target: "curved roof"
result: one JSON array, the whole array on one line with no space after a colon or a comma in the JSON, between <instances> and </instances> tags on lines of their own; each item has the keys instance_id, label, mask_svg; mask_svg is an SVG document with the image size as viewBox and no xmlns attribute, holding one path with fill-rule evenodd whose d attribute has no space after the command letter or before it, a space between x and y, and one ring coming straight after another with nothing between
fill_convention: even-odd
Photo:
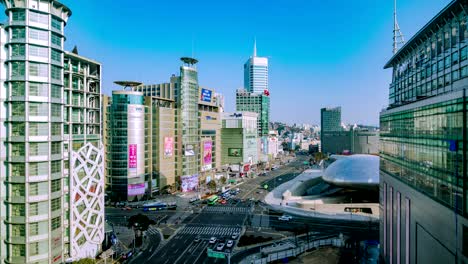
<instances>
[{"instance_id":1,"label":"curved roof","mask_svg":"<svg viewBox=\"0 0 468 264\"><path fill-rule=\"evenodd\" d=\"M359 188L374 188L379 186L379 157L372 155L353 155L345 158L341 158L334 162L324 171L323 180L333 185L344 187Z\"/></svg>"}]
</instances>

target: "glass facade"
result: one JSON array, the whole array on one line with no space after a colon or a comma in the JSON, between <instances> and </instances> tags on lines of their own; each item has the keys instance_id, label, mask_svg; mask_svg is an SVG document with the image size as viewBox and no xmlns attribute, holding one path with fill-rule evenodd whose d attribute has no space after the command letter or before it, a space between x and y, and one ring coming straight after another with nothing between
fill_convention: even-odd
<instances>
[{"instance_id":1,"label":"glass facade","mask_svg":"<svg viewBox=\"0 0 468 264\"><path fill-rule=\"evenodd\" d=\"M245 92L244 90L238 90L236 94L236 111L243 111L254 112L258 114L257 124L258 130L258 136L264 136L268 135L269 127L270 97L262 93L261 94Z\"/></svg>"},{"instance_id":2,"label":"glass facade","mask_svg":"<svg viewBox=\"0 0 468 264\"><path fill-rule=\"evenodd\" d=\"M381 170L386 173L399 179L423 193L453 209L456 201L458 210L463 210L463 174L464 168L463 157L464 149L463 130L466 126L464 122L463 113L466 109L466 104L463 97L460 98L387 114L384 112L381 116L380 123L381 127L380 138ZM458 152L450 149L452 142L458 142Z\"/></svg>"},{"instance_id":3,"label":"glass facade","mask_svg":"<svg viewBox=\"0 0 468 264\"><path fill-rule=\"evenodd\" d=\"M335 108L322 108L321 111L321 130L322 132L326 132L333 131L333 132L342 130L341 123L341 107L337 107Z\"/></svg>"}]
</instances>

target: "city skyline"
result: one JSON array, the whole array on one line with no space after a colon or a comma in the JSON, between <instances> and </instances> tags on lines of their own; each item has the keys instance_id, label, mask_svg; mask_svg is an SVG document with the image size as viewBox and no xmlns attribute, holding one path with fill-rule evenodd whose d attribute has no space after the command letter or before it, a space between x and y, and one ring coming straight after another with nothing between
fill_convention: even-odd
<instances>
[{"instance_id":1,"label":"city skyline","mask_svg":"<svg viewBox=\"0 0 468 264\"><path fill-rule=\"evenodd\" d=\"M393 1L380 2L370 1L313 4L302 1L287 6L288 12L284 12L286 6L277 2L269 5L261 13L261 3L257 1L248 4L252 7L246 9L243 1L221 6L188 2L166 3L141 3L137 6L129 2L116 5L109 0L100 1L82 0L79 4L74 1L66 0L62 2L73 10L73 21L65 31L69 37L64 46L70 51L76 44L81 52L108 66L103 75L103 91L106 95L119 88L112 84L116 80L127 79L150 83L161 82L177 68L180 56L191 56L193 47L195 57L200 60L198 68L202 71L199 82L224 94L226 99L226 111L233 111L235 107L235 91L243 86L243 63L251 56L253 40L257 38L257 48L259 55L270 57L271 120L293 123L320 123L320 107L343 106L343 122L378 125L378 112L387 105L388 90L391 72L380 67L392 56ZM447 4L449 0L428 2L418 1L398 1L398 13L399 25L407 40L432 17ZM189 11L197 11L197 19L192 19L190 28L184 26L185 14ZM323 23L329 18L330 23L313 31L312 25ZM360 10L361 16L354 15L348 10ZM413 16L412 10L418 7L418 17ZM299 112L309 113L301 117L293 114ZM285 103L288 107L287 111L280 109ZM178 14L166 11L178 9ZM223 14L220 10L229 10L229 14ZM367 100L369 95L373 95L373 100ZM307 96L295 96L306 92ZM363 105L355 101L367 101ZM316 12L306 13L313 8ZM336 74L345 77L337 79ZM311 108L310 101L315 102ZM112 30L118 24L118 29Z\"/></svg>"}]
</instances>

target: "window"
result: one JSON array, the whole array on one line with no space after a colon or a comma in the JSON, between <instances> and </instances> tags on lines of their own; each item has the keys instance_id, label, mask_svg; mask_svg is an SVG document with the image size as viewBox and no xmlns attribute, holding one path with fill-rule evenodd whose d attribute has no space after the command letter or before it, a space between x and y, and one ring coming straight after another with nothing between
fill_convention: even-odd
<instances>
[{"instance_id":1,"label":"window","mask_svg":"<svg viewBox=\"0 0 468 264\"><path fill-rule=\"evenodd\" d=\"M25 245L19 244L12 244L12 256L15 257L24 257L26 252Z\"/></svg>"},{"instance_id":2,"label":"window","mask_svg":"<svg viewBox=\"0 0 468 264\"><path fill-rule=\"evenodd\" d=\"M11 35L11 39L13 40L24 39L26 35L26 33L25 28L19 28L15 27L17 28L12 28Z\"/></svg>"},{"instance_id":3,"label":"window","mask_svg":"<svg viewBox=\"0 0 468 264\"><path fill-rule=\"evenodd\" d=\"M29 206L29 215L31 216L35 216L39 214L38 208L39 210L39 205L36 201L35 203L30 203Z\"/></svg>"},{"instance_id":4,"label":"window","mask_svg":"<svg viewBox=\"0 0 468 264\"><path fill-rule=\"evenodd\" d=\"M36 123L30 122L29 125L29 136L48 136L48 123Z\"/></svg>"},{"instance_id":5,"label":"window","mask_svg":"<svg viewBox=\"0 0 468 264\"><path fill-rule=\"evenodd\" d=\"M32 11L30 11L29 14L29 20L30 22L34 22L44 24L48 24L48 15L46 14L36 12Z\"/></svg>"},{"instance_id":6,"label":"window","mask_svg":"<svg viewBox=\"0 0 468 264\"><path fill-rule=\"evenodd\" d=\"M438 88L440 88L444 86L444 77L442 76L438 78Z\"/></svg>"},{"instance_id":7,"label":"window","mask_svg":"<svg viewBox=\"0 0 468 264\"><path fill-rule=\"evenodd\" d=\"M51 78L57 80L62 80L62 72L60 67L53 65L51 67Z\"/></svg>"},{"instance_id":8,"label":"window","mask_svg":"<svg viewBox=\"0 0 468 264\"><path fill-rule=\"evenodd\" d=\"M40 63L36 63L30 62L29 67L29 72L30 76L47 77L48 77L48 65L46 64Z\"/></svg>"},{"instance_id":9,"label":"window","mask_svg":"<svg viewBox=\"0 0 468 264\"><path fill-rule=\"evenodd\" d=\"M62 95L61 93L62 91L62 87L58 85L52 84L51 87L51 96L52 98L61 99Z\"/></svg>"},{"instance_id":10,"label":"window","mask_svg":"<svg viewBox=\"0 0 468 264\"><path fill-rule=\"evenodd\" d=\"M459 54L458 52L454 52L452 55L452 65L454 65L458 64L459 58Z\"/></svg>"},{"instance_id":11,"label":"window","mask_svg":"<svg viewBox=\"0 0 468 264\"><path fill-rule=\"evenodd\" d=\"M15 122L11 123L11 130L12 136L24 136L25 134L25 123L21 122Z\"/></svg>"},{"instance_id":12,"label":"window","mask_svg":"<svg viewBox=\"0 0 468 264\"><path fill-rule=\"evenodd\" d=\"M53 104L51 105L52 117L61 117L61 113L62 109L60 104Z\"/></svg>"},{"instance_id":13,"label":"window","mask_svg":"<svg viewBox=\"0 0 468 264\"><path fill-rule=\"evenodd\" d=\"M52 17L52 23L51 23L53 28L54 28L61 31L62 29L62 24L60 20L54 17Z\"/></svg>"},{"instance_id":14,"label":"window","mask_svg":"<svg viewBox=\"0 0 468 264\"><path fill-rule=\"evenodd\" d=\"M58 51L54 49L52 49L51 54L51 58L53 61L60 62L62 61L61 54L62 56L61 52Z\"/></svg>"},{"instance_id":15,"label":"window","mask_svg":"<svg viewBox=\"0 0 468 264\"><path fill-rule=\"evenodd\" d=\"M55 230L61 227L61 217L59 216L57 217L52 219L51 222L51 230Z\"/></svg>"},{"instance_id":16,"label":"window","mask_svg":"<svg viewBox=\"0 0 468 264\"><path fill-rule=\"evenodd\" d=\"M29 38L32 39L36 40L47 41L49 40L49 36L48 31L31 28L29 30Z\"/></svg>"},{"instance_id":17,"label":"window","mask_svg":"<svg viewBox=\"0 0 468 264\"><path fill-rule=\"evenodd\" d=\"M15 21L25 21L25 11L23 10L13 10L12 13L12 20Z\"/></svg>"},{"instance_id":18,"label":"window","mask_svg":"<svg viewBox=\"0 0 468 264\"><path fill-rule=\"evenodd\" d=\"M60 197L52 200L51 201L51 210L54 211L61 209L61 199Z\"/></svg>"},{"instance_id":19,"label":"window","mask_svg":"<svg viewBox=\"0 0 468 264\"><path fill-rule=\"evenodd\" d=\"M468 66L465 66L461 68L461 78L464 78L468 76Z\"/></svg>"},{"instance_id":20,"label":"window","mask_svg":"<svg viewBox=\"0 0 468 264\"><path fill-rule=\"evenodd\" d=\"M11 65L11 76L14 77L21 77L25 75L25 63L23 62L12 62Z\"/></svg>"},{"instance_id":21,"label":"window","mask_svg":"<svg viewBox=\"0 0 468 264\"><path fill-rule=\"evenodd\" d=\"M62 170L61 161L52 161L51 164L51 172L52 174L57 173L61 173Z\"/></svg>"},{"instance_id":22,"label":"window","mask_svg":"<svg viewBox=\"0 0 468 264\"><path fill-rule=\"evenodd\" d=\"M444 68L444 59L443 61L442 59L438 61L438 70L439 72L443 70Z\"/></svg>"},{"instance_id":23,"label":"window","mask_svg":"<svg viewBox=\"0 0 468 264\"><path fill-rule=\"evenodd\" d=\"M21 197L21 196L25 196L25 188L24 184L11 184L11 195Z\"/></svg>"},{"instance_id":24,"label":"window","mask_svg":"<svg viewBox=\"0 0 468 264\"><path fill-rule=\"evenodd\" d=\"M24 156L25 154L25 144L23 143L11 143L12 151L12 156Z\"/></svg>"},{"instance_id":25,"label":"window","mask_svg":"<svg viewBox=\"0 0 468 264\"><path fill-rule=\"evenodd\" d=\"M29 48L29 55L32 56L47 58L48 58L48 48L44 47L34 46L36 45L30 45Z\"/></svg>"},{"instance_id":26,"label":"window","mask_svg":"<svg viewBox=\"0 0 468 264\"><path fill-rule=\"evenodd\" d=\"M14 56L24 56L25 54L25 45L23 44L15 44L11 45L11 55Z\"/></svg>"},{"instance_id":27,"label":"window","mask_svg":"<svg viewBox=\"0 0 468 264\"><path fill-rule=\"evenodd\" d=\"M38 242L34 242L29 244L29 254L30 256L34 256L39 254L39 244Z\"/></svg>"},{"instance_id":28,"label":"window","mask_svg":"<svg viewBox=\"0 0 468 264\"><path fill-rule=\"evenodd\" d=\"M25 94L25 83L23 82L11 82L11 90L12 96L24 96Z\"/></svg>"},{"instance_id":29,"label":"window","mask_svg":"<svg viewBox=\"0 0 468 264\"><path fill-rule=\"evenodd\" d=\"M30 102L29 105L29 114L35 116L47 116L48 114L48 104L46 103Z\"/></svg>"},{"instance_id":30,"label":"window","mask_svg":"<svg viewBox=\"0 0 468 264\"><path fill-rule=\"evenodd\" d=\"M11 163L10 166L11 166L12 176L17 177L24 177L25 175L25 164L23 163Z\"/></svg>"},{"instance_id":31,"label":"window","mask_svg":"<svg viewBox=\"0 0 468 264\"><path fill-rule=\"evenodd\" d=\"M51 154L54 155L61 154L62 152L61 142L52 142L51 145Z\"/></svg>"},{"instance_id":32,"label":"window","mask_svg":"<svg viewBox=\"0 0 468 264\"><path fill-rule=\"evenodd\" d=\"M49 166L47 162L37 162L33 163L29 163L29 175L32 176L36 176L47 175L48 173L48 166ZM48 190L43 190L46 191Z\"/></svg>"},{"instance_id":33,"label":"window","mask_svg":"<svg viewBox=\"0 0 468 264\"><path fill-rule=\"evenodd\" d=\"M461 52L460 61L463 61L467 59L467 53L468 55L467 51L468 47L465 46L465 47L461 49L460 54Z\"/></svg>"},{"instance_id":34,"label":"window","mask_svg":"<svg viewBox=\"0 0 468 264\"><path fill-rule=\"evenodd\" d=\"M29 226L29 234L30 236L34 236L39 234L39 227L37 222L35 223L30 223Z\"/></svg>"},{"instance_id":35,"label":"window","mask_svg":"<svg viewBox=\"0 0 468 264\"><path fill-rule=\"evenodd\" d=\"M25 236L25 225L23 224L13 224L12 226L11 224L12 236L14 237L18 237Z\"/></svg>"},{"instance_id":36,"label":"window","mask_svg":"<svg viewBox=\"0 0 468 264\"><path fill-rule=\"evenodd\" d=\"M452 80L455 81L459 79L459 71L458 70L454 70L452 73Z\"/></svg>"},{"instance_id":37,"label":"window","mask_svg":"<svg viewBox=\"0 0 468 264\"><path fill-rule=\"evenodd\" d=\"M449 73L445 75L445 85L449 85L451 82L451 74Z\"/></svg>"},{"instance_id":38,"label":"window","mask_svg":"<svg viewBox=\"0 0 468 264\"><path fill-rule=\"evenodd\" d=\"M42 83L30 82L29 85L29 95L32 96L40 96L47 97L48 95L48 87L47 83Z\"/></svg>"},{"instance_id":39,"label":"window","mask_svg":"<svg viewBox=\"0 0 468 264\"><path fill-rule=\"evenodd\" d=\"M29 183L29 195L34 196L38 195L39 193L39 184L36 182L31 182L33 183Z\"/></svg>"},{"instance_id":40,"label":"window","mask_svg":"<svg viewBox=\"0 0 468 264\"><path fill-rule=\"evenodd\" d=\"M48 143L44 143L42 142L40 143L36 142L32 142L30 143L29 144L30 148L29 146L30 155L36 156L39 155L48 155Z\"/></svg>"},{"instance_id":41,"label":"window","mask_svg":"<svg viewBox=\"0 0 468 264\"><path fill-rule=\"evenodd\" d=\"M51 123L51 135L54 136L61 136L61 123Z\"/></svg>"},{"instance_id":42,"label":"window","mask_svg":"<svg viewBox=\"0 0 468 264\"><path fill-rule=\"evenodd\" d=\"M58 46L62 46L62 39L58 34L52 33L52 37L51 41L53 45L54 44Z\"/></svg>"},{"instance_id":43,"label":"window","mask_svg":"<svg viewBox=\"0 0 468 264\"><path fill-rule=\"evenodd\" d=\"M61 179L55 179L57 180L52 180L51 183L51 193L56 192L61 190Z\"/></svg>"},{"instance_id":44,"label":"window","mask_svg":"<svg viewBox=\"0 0 468 264\"><path fill-rule=\"evenodd\" d=\"M451 56L449 55L450 56L446 56L445 59L445 68L450 68L451 64Z\"/></svg>"}]
</instances>

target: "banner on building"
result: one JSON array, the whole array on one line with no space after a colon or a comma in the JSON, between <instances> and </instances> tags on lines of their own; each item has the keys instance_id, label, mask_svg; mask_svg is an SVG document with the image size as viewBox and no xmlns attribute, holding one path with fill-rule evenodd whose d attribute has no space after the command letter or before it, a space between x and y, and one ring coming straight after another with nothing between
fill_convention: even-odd
<instances>
[{"instance_id":1,"label":"banner on building","mask_svg":"<svg viewBox=\"0 0 468 264\"><path fill-rule=\"evenodd\" d=\"M212 169L212 141L210 140L203 142L203 163L202 170L205 171Z\"/></svg>"},{"instance_id":2,"label":"banner on building","mask_svg":"<svg viewBox=\"0 0 468 264\"><path fill-rule=\"evenodd\" d=\"M241 157L242 155L242 149L240 148L228 148L228 156L235 157Z\"/></svg>"},{"instance_id":3,"label":"banner on building","mask_svg":"<svg viewBox=\"0 0 468 264\"><path fill-rule=\"evenodd\" d=\"M200 100L202 101L211 103L212 99L212 91L207 89L202 88L201 91Z\"/></svg>"},{"instance_id":4,"label":"banner on building","mask_svg":"<svg viewBox=\"0 0 468 264\"><path fill-rule=\"evenodd\" d=\"M181 176L181 191L184 192L189 192L194 191L198 189L199 180L198 178L198 174L194 174L194 175Z\"/></svg>"},{"instance_id":5,"label":"banner on building","mask_svg":"<svg viewBox=\"0 0 468 264\"><path fill-rule=\"evenodd\" d=\"M164 137L164 157L168 158L173 156L174 145L174 141L173 137Z\"/></svg>"},{"instance_id":6,"label":"banner on building","mask_svg":"<svg viewBox=\"0 0 468 264\"><path fill-rule=\"evenodd\" d=\"M130 196L143 195L145 192L145 183L141 183L137 184L129 184L128 187L128 196Z\"/></svg>"},{"instance_id":7,"label":"banner on building","mask_svg":"<svg viewBox=\"0 0 468 264\"><path fill-rule=\"evenodd\" d=\"M128 149L128 168L131 169L136 169L137 167L137 144L129 144Z\"/></svg>"},{"instance_id":8,"label":"banner on building","mask_svg":"<svg viewBox=\"0 0 468 264\"><path fill-rule=\"evenodd\" d=\"M195 151L193 145L189 144L188 144L186 145L185 146L184 155L187 156L193 156L195 155Z\"/></svg>"}]
</instances>

